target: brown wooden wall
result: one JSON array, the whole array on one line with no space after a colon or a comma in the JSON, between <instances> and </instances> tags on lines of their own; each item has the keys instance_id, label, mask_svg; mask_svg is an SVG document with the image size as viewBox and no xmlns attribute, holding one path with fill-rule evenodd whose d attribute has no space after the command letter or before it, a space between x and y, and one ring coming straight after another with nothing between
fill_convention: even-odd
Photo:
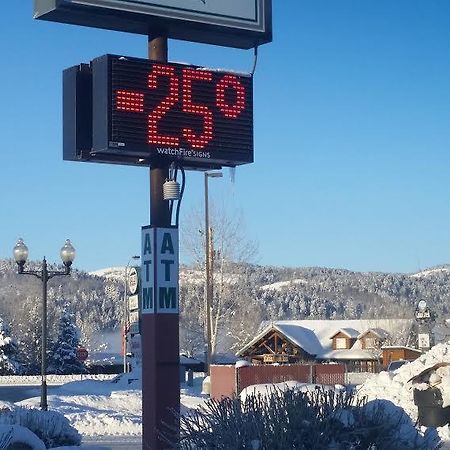
<instances>
[{"instance_id":1,"label":"brown wooden wall","mask_svg":"<svg viewBox=\"0 0 450 450\"><path fill-rule=\"evenodd\" d=\"M389 348L387 349L383 349L383 357L382 355L383 362L383 366L386 368L391 361L402 360L407 360L411 361L416 359L420 356L420 352L415 352L409 349L401 348Z\"/></svg>"},{"instance_id":2,"label":"brown wooden wall","mask_svg":"<svg viewBox=\"0 0 450 450\"><path fill-rule=\"evenodd\" d=\"M239 368L237 372L238 387L237 391L240 392L246 387L257 384L274 383L278 383L286 381L296 381L304 383L310 383L312 379L311 366L297 364L271 365L265 364L267 365L260 365L244 367Z\"/></svg>"},{"instance_id":3,"label":"brown wooden wall","mask_svg":"<svg viewBox=\"0 0 450 450\"><path fill-rule=\"evenodd\" d=\"M246 387L257 384L274 383L278 383L286 381L297 381L302 383L333 384L345 384L345 365L337 364L301 364L265 365L254 365L241 367L213 365L211 367L211 398L219 400L224 397L231 397L239 393Z\"/></svg>"},{"instance_id":4,"label":"brown wooden wall","mask_svg":"<svg viewBox=\"0 0 450 450\"><path fill-rule=\"evenodd\" d=\"M210 398L219 400L224 397L232 397L236 395L236 370L235 366L215 365L210 365Z\"/></svg>"},{"instance_id":5,"label":"brown wooden wall","mask_svg":"<svg viewBox=\"0 0 450 450\"><path fill-rule=\"evenodd\" d=\"M333 385L338 384L345 385L345 375L346 369L345 365L339 364L329 364L327 365L314 365L314 382L318 384Z\"/></svg>"}]
</instances>

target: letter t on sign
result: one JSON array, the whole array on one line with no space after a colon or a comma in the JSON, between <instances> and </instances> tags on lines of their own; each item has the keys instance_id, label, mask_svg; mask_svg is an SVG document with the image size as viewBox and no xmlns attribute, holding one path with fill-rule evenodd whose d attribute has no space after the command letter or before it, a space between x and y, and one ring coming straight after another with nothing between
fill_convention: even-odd
<instances>
[{"instance_id":1,"label":"letter t on sign","mask_svg":"<svg viewBox=\"0 0 450 450\"><path fill-rule=\"evenodd\" d=\"M141 284L142 314L151 313L149 314L155 313L155 303L154 299L155 287L155 282L154 263L153 259L155 254L155 230L149 226L142 227L142 240L141 271L142 277Z\"/></svg>"}]
</instances>

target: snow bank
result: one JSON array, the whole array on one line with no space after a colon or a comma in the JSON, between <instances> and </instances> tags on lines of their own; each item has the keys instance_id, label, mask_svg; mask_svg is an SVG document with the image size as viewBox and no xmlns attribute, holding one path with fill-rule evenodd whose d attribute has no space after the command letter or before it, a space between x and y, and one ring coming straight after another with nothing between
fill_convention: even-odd
<instances>
[{"instance_id":1,"label":"snow bank","mask_svg":"<svg viewBox=\"0 0 450 450\"><path fill-rule=\"evenodd\" d=\"M0 425L0 442L1 448L9 448L9 445L16 444L20 443L29 445L33 450L46 450L46 447L42 441L31 431L27 428L23 427L19 425Z\"/></svg>"},{"instance_id":2,"label":"snow bank","mask_svg":"<svg viewBox=\"0 0 450 450\"><path fill-rule=\"evenodd\" d=\"M49 410L62 413L73 427L85 437L114 436L140 436L142 432L142 397L140 373L133 372L116 377L114 381L85 380L67 383L52 391L54 395L48 395ZM194 378L194 386L190 387L183 385L181 391L181 410L183 414L193 408L197 408L207 401L207 397L201 395L201 384L203 377L197 374ZM30 407L39 408L40 398L36 397L19 402L18 405ZM0 408L13 409L13 405L0 402Z\"/></svg>"},{"instance_id":3,"label":"snow bank","mask_svg":"<svg viewBox=\"0 0 450 450\"><path fill-rule=\"evenodd\" d=\"M47 375L47 385L59 385L73 381L77 381L89 379L96 380L110 380L114 379L118 375L110 374L84 374L80 375ZM13 375L8 376L0 376L0 385L41 385L41 375L27 375L23 376Z\"/></svg>"},{"instance_id":4,"label":"snow bank","mask_svg":"<svg viewBox=\"0 0 450 450\"><path fill-rule=\"evenodd\" d=\"M271 392L277 391L282 392L288 390L293 390L301 392L311 392L316 389L337 390L337 391L345 389L343 386L339 385L332 386L307 383L303 383L296 381L284 381L286 382L274 383L270 383L254 385L249 386L243 389L239 395L241 401L245 402L246 397L253 395L270 396Z\"/></svg>"},{"instance_id":5,"label":"snow bank","mask_svg":"<svg viewBox=\"0 0 450 450\"><path fill-rule=\"evenodd\" d=\"M431 367L438 363L443 362L450 363L450 340L449 342L437 345L414 361L404 365L395 371L394 373L382 372L368 380L358 388L358 395L367 397L369 401L376 399L387 399L404 410L411 418L415 423L418 415L417 409L413 399L413 392L414 388L423 389L428 387L428 384L413 384L410 380L426 369ZM435 386L440 389L443 395L444 401L450 404L450 380L448 368L442 368L448 370L441 370L442 382ZM450 432L448 426L438 428L439 436L445 441L450 441Z\"/></svg>"}]
</instances>

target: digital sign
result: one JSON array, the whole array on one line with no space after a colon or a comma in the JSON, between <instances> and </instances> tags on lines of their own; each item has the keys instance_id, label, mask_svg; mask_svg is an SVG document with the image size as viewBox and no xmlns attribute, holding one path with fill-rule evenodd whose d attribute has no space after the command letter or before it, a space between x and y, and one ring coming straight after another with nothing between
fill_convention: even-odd
<instances>
[{"instance_id":1,"label":"digital sign","mask_svg":"<svg viewBox=\"0 0 450 450\"><path fill-rule=\"evenodd\" d=\"M123 157L151 163L158 160L167 161L179 161L188 168L203 168L238 165L253 162L253 105L252 76L180 64L153 62L149 60L106 55L91 61L92 79L92 147L89 154L95 158Z\"/></svg>"},{"instance_id":2,"label":"digital sign","mask_svg":"<svg viewBox=\"0 0 450 450\"><path fill-rule=\"evenodd\" d=\"M34 18L38 19L149 35L156 31L170 38L248 49L272 41L272 0L266 0L34 0Z\"/></svg>"}]
</instances>

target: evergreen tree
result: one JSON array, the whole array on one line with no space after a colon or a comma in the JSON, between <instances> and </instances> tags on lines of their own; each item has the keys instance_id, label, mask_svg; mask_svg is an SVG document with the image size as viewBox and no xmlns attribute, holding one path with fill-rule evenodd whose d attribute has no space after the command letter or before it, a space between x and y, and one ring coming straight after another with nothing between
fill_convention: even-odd
<instances>
[{"instance_id":1,"label":"evergreen tree","mask_svg":"<svg viewBox=\"0 0 450 450\"><path fill-rule=\"evenodd\" d=\"M19 359L21 366L21 372L25 375L35 375L40 373L41 361L41 340L42 336L40 310L40 306L38 299L30 297L24 299L24 309L28 315L28 320L17 318L13 321L12 326L14 333L18 338Z\"/></svg>"},{"instance_id":2,"label":"evergreen tree","mask_svg":"<svg viewBox=\"0 0 450 450\"><path fill-rule=\"evenodd\" d=\"M60 319L58 330L58 336L56 341L51 345L51 349L49 357L49 363L48 367L50 373L63 374L67 374L82 373L86 370L82 362L77 359L76 351L79 346L80 332L74 321L73 315L64 311Z\"/></svg>"},{"instance_id":3,"label":"evergreen tree","mask_svg":"<svg viewBox=\"0 0 450 450\"><path fill-rule=\"evenodd\" d=\"M18 352L17 345L14 340L10 336L9 329L4 323L2 319L0 319L0 375L8 375L15 374L19 373L19 364L17 361L17 354Z\"/></svg>"}]
</instances>

